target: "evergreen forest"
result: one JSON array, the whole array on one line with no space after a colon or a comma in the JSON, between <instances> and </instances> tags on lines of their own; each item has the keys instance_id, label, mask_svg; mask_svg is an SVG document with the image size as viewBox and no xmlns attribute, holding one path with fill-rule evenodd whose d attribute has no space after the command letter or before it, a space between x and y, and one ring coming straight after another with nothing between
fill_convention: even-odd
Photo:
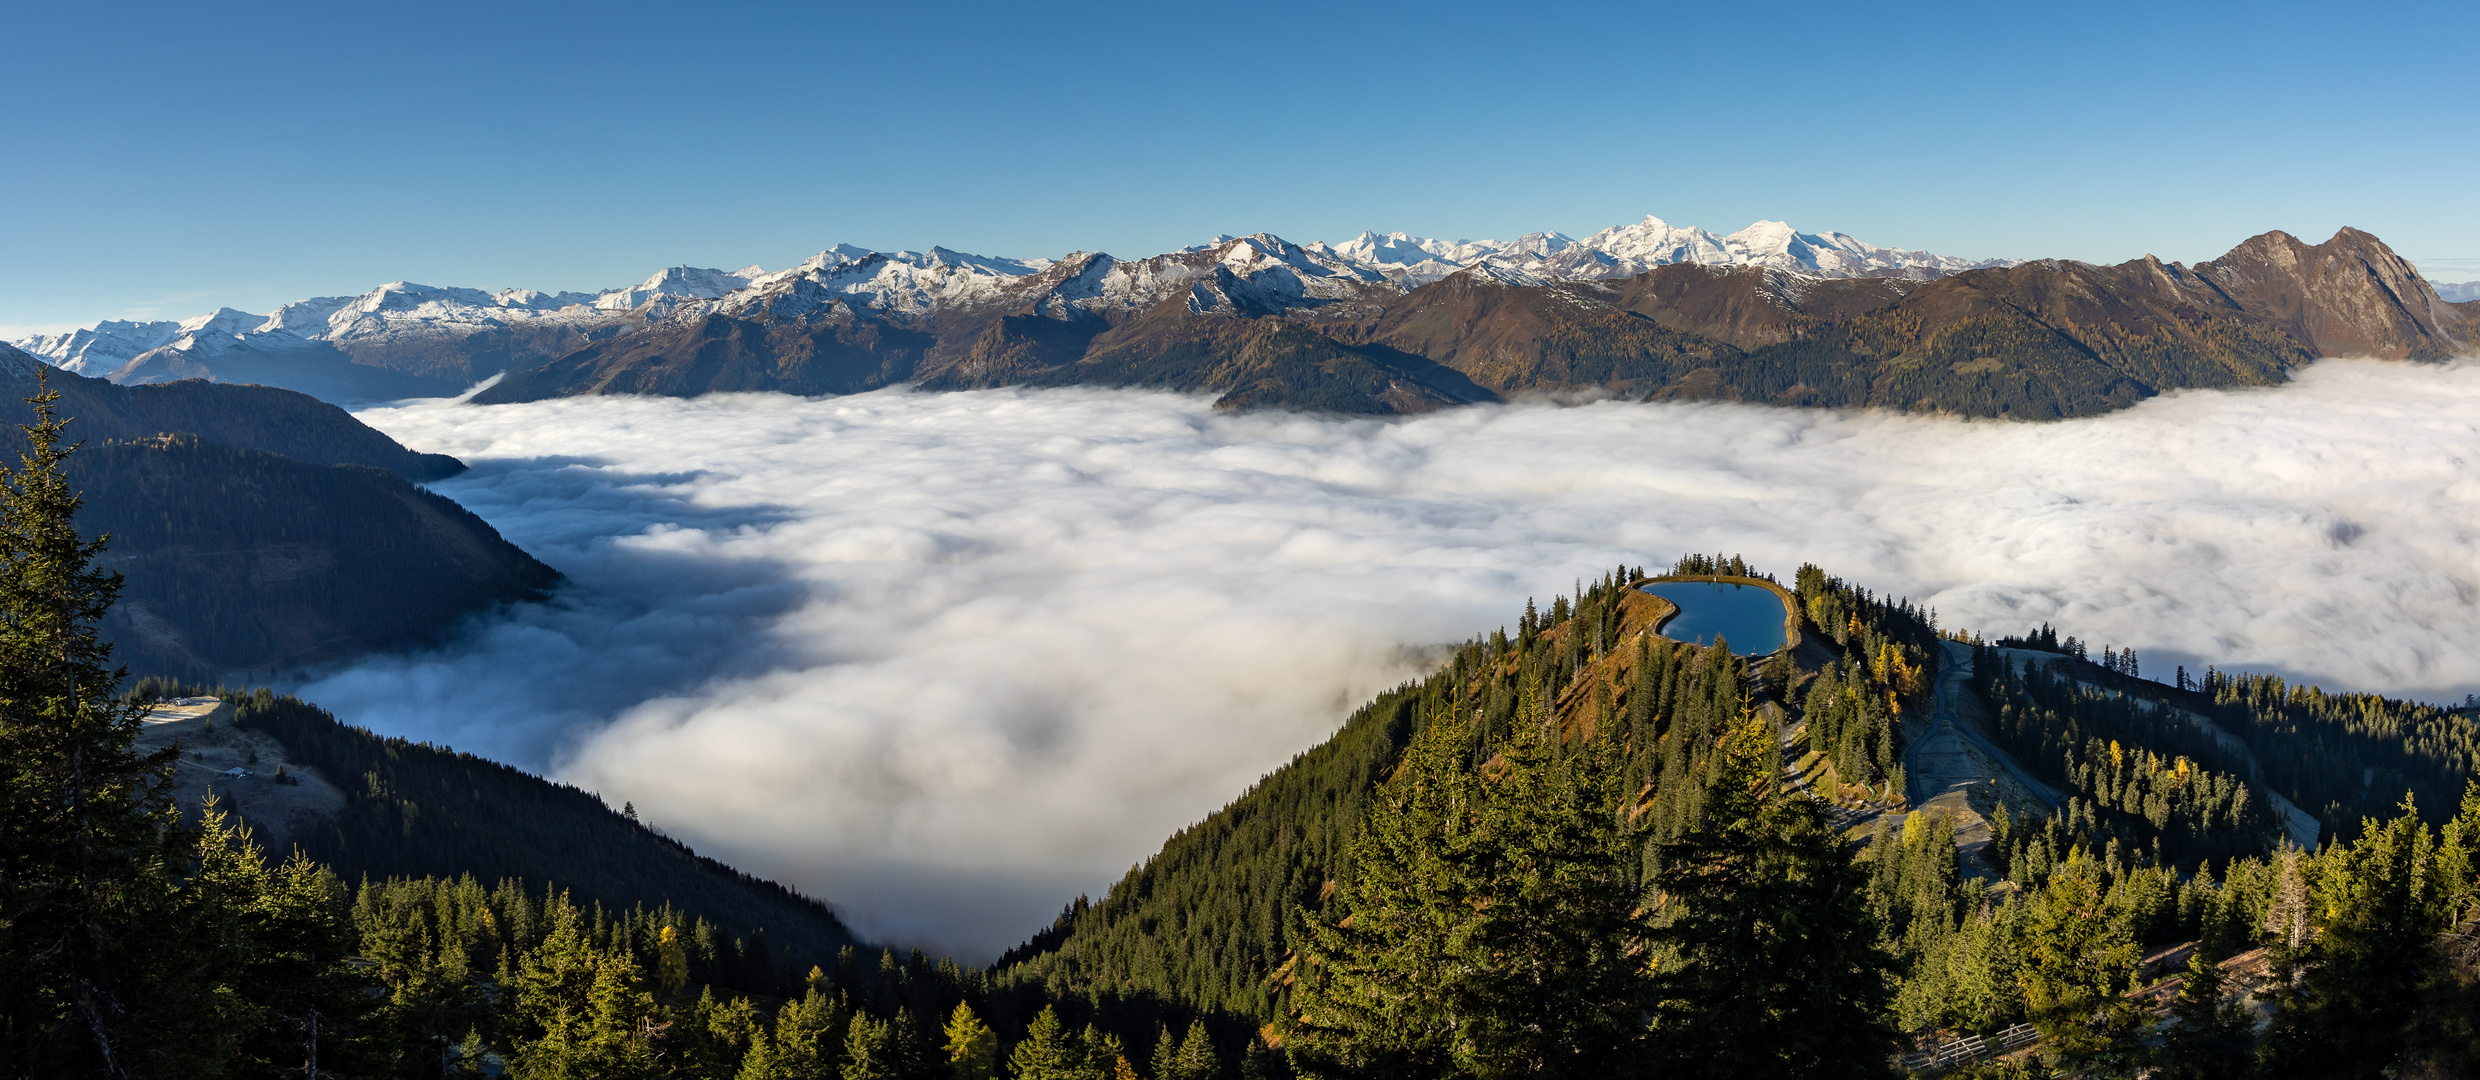
<instances>
[{"instance_id":1,"label":"evergreen forest","mask_svg":"<svg viewBox=\"0 0 2480 1080\"><path fill-rule=\"evenodd\" d=\"M2453 711L2209 671L2196 686L2144 682L2131 656L1995 646L1811 565L1784 583L1736 557L1687 556L1656 575L1741 582L1781 594L1792 640L1765 656L1668 640L1643 567L1616 567L1455 648L1433 673L1378 695L1338 729L987 968L857 942L822 904L711 862L585 793L440 748L379 738L272 692L230 693L237 725L269 735L348 793L343 811L273 852L227 807L168 799L175 749L140 751L140 719L156 697L195 689L129 681L101 628L126 584L101 540L79 531L77 469L51 394L39 394L18 465L0 476L0 1071L10 1076L1164 1080L1500 1077L1886 1077L1913 1070L1985 1075L2359 1077L2471 1075L2480 1057L2480 807L2471 719ZM2056 813L1987 801L1984 853L1967 857L1951 810L1907 806L1907 749L1954 695L1972 695L1998 743L2067 799ZM2313 849L2289 842L2267 795L2278 791L2323 823ZM2005 1058L1950 1051L1976 1037L2019 1049Z\"/></svg>"},{"instance_id":2,"label":"evergreen forest","mask_svg":"<svg viewBox=\"0 0 2480 1080\"><path fill-rule=\"evenodd\" d=\"M105 627L121 659L145 673L211 683L242 674L263 678L316 663L436 641L465 618L500 605L543 597L560 577L464 507L392 473L366 466L314 464L268 452L218 445L185 433L88 445L68 465L70 480L90 497L80 510L79 527L113 540L104 560L129 580Z\"/></svg>"}]
</instances>

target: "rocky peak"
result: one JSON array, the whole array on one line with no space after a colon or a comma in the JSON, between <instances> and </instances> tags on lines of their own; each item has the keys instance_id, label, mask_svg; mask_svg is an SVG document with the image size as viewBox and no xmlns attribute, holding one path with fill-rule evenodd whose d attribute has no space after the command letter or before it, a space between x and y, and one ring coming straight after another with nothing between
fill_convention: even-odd
<instances>
[{"instance_id":1,"label":"rocky peak","mask_svg":"<svg viewBox=\"0 0 2480 1080\"><path fill-rule=\"evenodd\" d=\"M2463 351L2475 336L2469 315L2442 300L2411 264L2371 234L2346 226L2323 244L2311 245L2278 230L2247 239L2218 259L2195 266L2194 271L2240 307L2279 324L2326 356L2365 356L2392 359L2440 359Z\"/></svg>"}]
</instances>

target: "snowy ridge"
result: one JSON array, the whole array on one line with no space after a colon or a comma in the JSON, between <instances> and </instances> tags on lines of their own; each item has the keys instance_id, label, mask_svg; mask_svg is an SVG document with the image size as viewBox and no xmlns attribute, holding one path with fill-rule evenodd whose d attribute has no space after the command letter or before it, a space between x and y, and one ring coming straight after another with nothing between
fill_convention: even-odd
<instances>
[{"instance_id":1,"label":"snowy ridge","mask_svg":"<svg viewBox=\"0 0 2480 1080\"><path fill-rule=\"evenodd\" d=\"M988 257L947 250L885 252L841 244L782 271L671 266L632 286L591 293L472 289L392 282L359 295L304 299L262 315L225 308L184 321L109 320L66 333L32 336L12 344L47 362L83 375L138 381L204 373L224 378L208 363L216 359L433 348L497 331L533 332L540 341L616 333L713 314L810 322L871 314L908 320L1001 302L1058 317L1131 313L1180 297L1189 311L1252 315L1393 296L1461 272L1506 286L1626 278L1665 264L1750 265L1815 277L1883 276L1925 279L1979 267L2013 265L2011 260L1974 261L1866 244L1842 233L1802 233L1781 222L1762 221L1727 236L1649 218L1575 239L1553 231L1508 240L1453 241L1370 231L1342 243L1298 245L1268 233L1231 237L1139 260L1078 252L1057 260Z\"/></svg>"},{"instance_id":2,"label":"snowy ridge","mask_svg":"<svg viewBox=\"0 0 2480 1080\"><path fill-rule=\"evenodd\" d=\"M1049 265L1049 260L1019 260L971 255L935 246L926 253L905 252L883 253L841 244L783 272L751 276L747 288L703 303L680 303L667 315L676 320L717 312L746 317L761 315L796 320L865 309L880 313L919 316L947 307L967 306L996 298L1012 283L1036 274Z\"/></svg>"},{"instance_id":3,"label":"snowy ridge","mask_svg":"<svg viewBox=\"0 0 2480 1080\"><path fill-rule=\"evenodd\" d=\"M755 277L747 289L713 301L678 304L666 317L678 321L713 313L798 321L847 318L864 311L911 318L996 303L1027 306L1053 317L1134 312L1180 295L1194 313L1262 314L1398 291L1386 274L1317 248L1306 248L1262 232L1246 237L1219 237L1211 243L1137 261L1093 253L1074 253L1058 261L996 259L933 248L929 253L881 253L852 248L832 249L788 271Z\"/></svg>"},{"instance_id":4,"label":"snowy ridge","mask_svg":"<svg viewBox=\"0 0 2480 1080\"><path fill-rule=\"evenodd\" d=\"M2455 283L2431 283L2441 298L2449 302L2466 302L2480 299L2480 281Z\"/></svg>"},{"instance_id":5,"label":"snowy ridge","mask_svg":"<svg viewBox=\"0 0 2480 1080\"><path fill-rule=\"evenodd\" d=\"M1393 233L1381 237L1369 232L1332 250L1415 287L1480 262L1503 266L1552 281L1573 281L1631 277L1662 265L1685 262L1707 265L1752 265L1822 277L1897 277L1926 279L1977 268L2014 265L2015 260L1971 260L1871 245L1839 232L1803 233L1780 221L1760 221L1731 234L1718 235L1701 228L1675 226L1650 215L1642 221L1606 229L1578 241L1557 233L1534 233L1505 244L1490 240L1449 242Z\"/></svg>"},{"instance_id":6,"label":"snowy ridge","mask_svg":"<svg viewBox=\"0 0 2480 1080\"><path fill-rule=\"evenodd\" d=\"M57 334L34 335L12 342L17 348L71 372L92 376L104 376L143 353L169 344L181 335L179 321L104 320L90 327Z\"/></svg>"}]
</instances>

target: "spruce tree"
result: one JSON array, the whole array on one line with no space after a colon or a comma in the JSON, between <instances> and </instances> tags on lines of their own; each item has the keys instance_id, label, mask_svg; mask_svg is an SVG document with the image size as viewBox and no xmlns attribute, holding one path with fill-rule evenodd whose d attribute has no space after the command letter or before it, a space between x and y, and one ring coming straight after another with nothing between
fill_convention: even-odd
<instances>
[{"instance_id":1,"label":"spruce tree","mask_svg":"<svg viewBox=\"0 0 2480 1080\"><path fill-rule=\"evenodd\" d=\"M2368 822L2366 835L2347 847L2335 846L2320 854L2313 909L2321 916L2319 931L2297 966L2295 988L2280 1000L2266 1037L2266 1068L2281 1075L2373 1078L2388 1074L2406 1026L2421 1010L2423 994L2441 972L2438 939L2459 915L2457 900L2469 886L2459 871L2444 873L2458 858L2441 858L2436 836L2423 825L2407 795L2400 816L2388 823ZM2459 825L2449 836L2449 852L2460 855Z\"/></svg>"},{"instance_id":2,"label":"spruce tree","mask_svg":"<svg viewBox=\"0 0 2480 1080\"><path fill-rule=\"evenodd\" d=\"M77 446L62 444L66 420L55 413L58 394L46 387L33 399L37 422L23 428L28 445L15 469L0 469L0 1019L0 1055L35 1074L131 1076L194 1071L201 1046L181 1039L187 1020L197 1020L205 983L177 970L180 943L157 937L171 922L171 861L179 845L177 811L168 804L172 749L145 756L133 748L144 706L115 698L126 671L115 668L97 626L122 586L122 576L93 565L109 539L83 540L73 522L83 498L70 487L63 465Z\"/></svg>"},{"instance_id":3,"label":"spruce tree","mask_svg":"<svg viewBox=\"0 0 2480 1080\"><path fill-rule=\"evenodd\" d=\"M891 1022L858 1015L853 1018L847 1032L840 1072L841 1080L900 1080L898 1053Z\"/></svg>"},{"instance_id":4,"label":"spruce tree","mask_svg":"<svg viewBox=\"0 0 2480 1080\"><path fill-rule=\"evenodd\" d=\"M2052 874L2032 902L2019 974L2032 1017L2052 1055L2075 1063L2121 1053L2140 1016L2125 996L2141 956L2123 915L2109 907L2103 869L2078 848Z\"/></svg>"},{"instance_id":5,"label":"spruce tree","mask_svg":"<svg viewBox=\"0 0 2480 1080\"><path fill-rule=\"evenodd\" d=\"M1488 961L1487 977L1476 981L1472 998L1477 1006L1459 1052L1475 1074L1485 1076L1624 1076L1641 1059L1645 1009L1640 886L1632 872L1639 832L1628 824L1619 788L1617 734L1604 727L1564 756L1556 722L1519 729L1502 747L1497 778L1489 782L1481 827L1486 843L1486 903L1479 911L1472 942Z\"/></svg>"},{"instance_id":6,"label":"spruce tree","mask_svg":"<svg viewBox=\"0 0 2480 1080\"><path fill-rule=\"evenodd\" d=\"M1472 768L1469 730L1454 713L1435 717L1407 749L1396 776L1382 788L1353 848L1354 875L1339 898L1346 917L1332 922L1303 914L1308 942L1295 966L1298 1012L1289 1046L1295 1062L1312 1075L1502 1077L1548 1075L1624 1076L1640 1063L1645 1010L1639 887L1633 875L1636 835L1622 804L1616 731L1606 727L1563 753L1561 729L1545 712L1520 721L1483 768Z\"/></svg>"},{"instance_id":7,"label":"spruce tree","mask_svg":"<svg viewBox=\"0 0 2480 1080\"><path fill-rule=\"evenodd\" d=\"M1123 1044L1115 1034L1101 1030L1097 1025L1088 1022L1079 1041L1084 1050L1085 1063L1084 1074L1092 1080L1112 1080L1125 1073L1132 1074L1133 1070L1126 1058Z\"/></svg>"},{"instance_id":8,"label":"spruce tree","mask_svg":"<svg viewBox=\"0 0 2480 1080\"><path fill-rule=\"evenodd\" d=\"M1016 1080L1094 1080L1089 1071L1086 1050L1077 1036L1059 1017L1054 1007L1046 1005L1029 1026L1026 1035L1009 1054L1011 1070Z\"/></svg>"},{"instance_id":9,"label":"spruce tree","mask_svg":"<svg viewBox=\"0 0 2480 1080\"><path fill-rule=\"evenodd\" d=\"M1658 849L1658 925L1650 934L1660 956L1654 1036L1664 1077L1884 1076L1895 1038L1881 1020L1891 1000L1886 974L1891 960L1874 945L1876 934L1860 904L1861 879L1816 800L1782 794L1772 724L1744 713L1713 754L1700 824Z\"/></svg>"},{"instance_id":10,"label":"spruce tree","mask_svg":"<svg viewBox=\"0 0 2480 1080\"><path fill-rule=\"evenodd\" d=\"M750 1054L745 1058L737 1080L831 1080L839 1075L845 1019L841 1007L823 990L814 984L801 999L786 1002L777 1012L771 1034L753 1040Z\"/></svg>"},{"instance_id":11,"label":"spruce tree","mask_svg":"<svg viewBox=\"0 0 2480 1080\"><path fill-rule=\"evenodd\" d=\"M1454 1076L1462 1018L1477 1012L1469 975L1487 962L1476 947L1484 859L1479 785L1466 767L1468 733L1459 716L1435 717L1408 745L1395 775L1378 791L1350 850L1354 873L1337 898L1345 917L1329 920L1301 910L1303 946L1291 972L1297 983L1292 1057L1309 1075L1423 1078Z\"/></svg>"},{"instance_id":12,"label":"spruce tree","mask_svg":"<svg viewBox=\"0 0 2480 1080\"><path fill-rule=\"evenodd\" d=\"M1153 1080L1213 1080L1219 1074L1219 1063L1202 1018L1193 1020L1184 1037L1174 1039L1167 1027L1159 1033L1152 1062Z\"/></svg>"},{"instance_id":13,"label":"spruce tree","mask_svg":"<svg viewBox=\"0 0 2480 1080\"><path fill-rule=\"evenodd\" d=\"M652 995L643 988L643 972L627 952L597 949L578 910L561 901L551 906L552 929L541 945L520 958L514 980L515 1013L521 1029L511 1073L521 1080L567 1080L590 1077L618 1080L647 1075L657 1056L653 1043L658 1013Z\"/></svg>"}]
</instances>

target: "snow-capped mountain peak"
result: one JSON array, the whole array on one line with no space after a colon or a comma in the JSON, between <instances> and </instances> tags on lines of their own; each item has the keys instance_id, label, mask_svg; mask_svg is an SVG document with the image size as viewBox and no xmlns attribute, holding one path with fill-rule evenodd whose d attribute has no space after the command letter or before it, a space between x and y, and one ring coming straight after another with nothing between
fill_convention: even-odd
<instances>
[{"instance_id":1,"label":"snow-capped mountain peak","mask_svg":"<svg viewBox=\"0 0 2480 1080\"><path fill-rule=\"evenodd\" d=\"M1177 298L1200 311L1264 314L1335 302L1379 300L1475 268L1474 279L1514 286L1630 277L1672 262L1757 266L1814 277L1885 276L1928 278L2005 261L1972 261L1868 244L1838 232L1803 233L1784 221L1761 220L1727 236L1650 217L1579 238L1537 231L1511 241L1444 239L1370 230L1341 243L1296 244L1269 233L1218 236L1204 244L1137 260L1081 252L1056 260L984 256L946 249L886 252L840 243L784 270L669 267L629 286L592 293L446 287L395 281L358 295L305 298L262 315L226 308L183 321L109 320L72 332L31 337L14 344L71 372L143 381L205 373L221 378L277 355L352 355L341 362L429 364L444 343L500 330L532 344L486 352L497 365L656 323L723 313L807 320L872 312L901 319L1004 302L1053 315L1139 310ZM231 364L201 367L218 356Z\"/></svg>"},{"instance_id":2,"label":"snow-capped mountain peak","mask_svg":"<svg viewBox=\"0 0 2480 1080\"><path fill-rule=\"evenodd\" d=\"M766 271L754 265L734 272L685 266L669 267L651 276L637 286L606 291L592 298L591 304L598 309L608 311L627 311L658 298L688 298L715 299L745 287Z\"/></svg>"},{"instance_id":3,"label":"snow-capped mountain peak","mask_svg":"<svg viewBox=\"0 0 2480 1080\"><path fill-rule=\"evenodd\" d=\"M181 336L181 323L169 320L104 320L91 327L55 334L35 335L12 343L19 349L74 373L101 376L142 353L169 344Z\"/></svg>"},{"instance_id":4,"label":"snow-capped mountain peak","mask_svg":"<svg viewBox=\"0 0 2480 1080\"><path fill-rule=\"evenodd\" d=\"M1556 232L1534 233L1504 244L1493 241L1444 242L1397 233L1381 235L1371 232L1332 247L1333 252L1377 269L1412 287L1482 262L1506 266L1546 280L1587 280L1630 277L1662 265L1684 262L1712 265L1757 265L1819 277L1874 276L1936 277L1970 268L2008 264L2003 260L1973 261L1869 245L1841 233L1804 234L1786 222L1761 220L1726 236L1693 226L1677 226L1650 214L1640 221L1604 229L1578 241Z\"/></svg>"}]
</instances>

